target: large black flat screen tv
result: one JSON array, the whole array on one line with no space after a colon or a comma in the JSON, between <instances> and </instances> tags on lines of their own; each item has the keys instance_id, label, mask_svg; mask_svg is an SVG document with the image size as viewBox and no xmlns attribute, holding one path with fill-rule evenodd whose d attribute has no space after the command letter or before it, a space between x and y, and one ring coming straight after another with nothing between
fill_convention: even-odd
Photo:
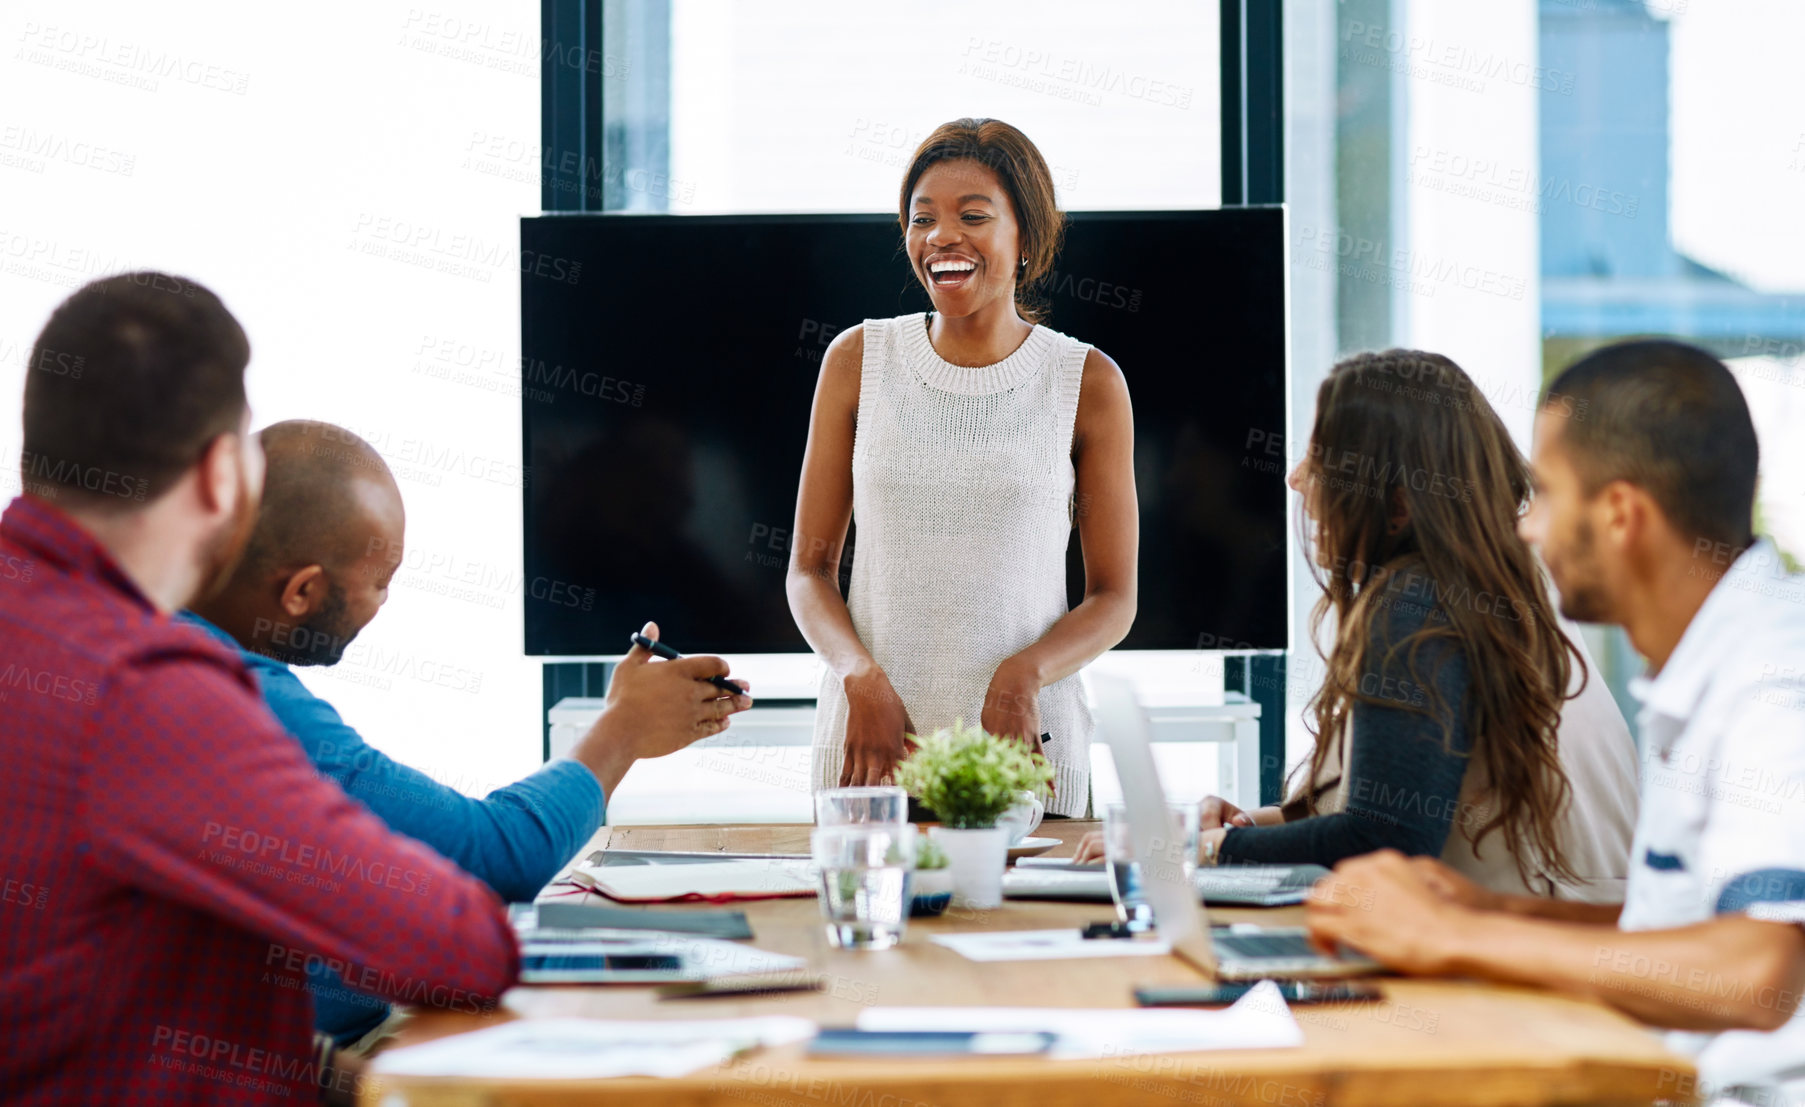
<instances>
[{"instance_id":1,"label":"large black flat screen tv","mask_svg":"<svg viewBox=\"0 0 1805 1107\"><path fill-rule=\"evenodd\" d=\"M807 651L786 604L785 571L810 408L822 353L835 334L859 321L928 309L900 250L893 216L658 216L622 215L533 216L522 220L522 407L525 481L525 645L530 656L603 656L621 653L627 636L650 617L685 651L744 654ZM1275 649L1287 647L1286 338L1284 222L1280 208L1213 211L1076 213L1048 288L1049 326L1101 348L1121 365L1132 395L1141 532L1138 617L1123 647L1145 649ZM1071 603L1081 597L1082 571L1075 531L1068 560Z\"/></svg>"}]
</instances>

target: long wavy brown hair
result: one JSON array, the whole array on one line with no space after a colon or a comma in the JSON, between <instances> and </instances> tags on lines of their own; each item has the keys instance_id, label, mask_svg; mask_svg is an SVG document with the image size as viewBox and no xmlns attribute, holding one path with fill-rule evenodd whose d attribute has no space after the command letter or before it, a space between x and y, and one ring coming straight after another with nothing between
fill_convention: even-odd
<instances>
[{"instance_id":1,"label":"long wavy brown hair","mask_svg":"<svg viewBox=\"0 0 1805 1107\"><path fill-rule=\"evenodd\" d=\"M1453 719L1463 717L1491 794L1455 822L1478 850L1482 838L1500 829L1526 882L1536 869L1558 878L1574 878L1555 829L1572 790L1558 758L1557 728L1573 666L1585 663L1558 625L1542 571L1515 528L1531 490L1528 465L1484 395L1461 368L1443 355L1394 349L1351 356L1336 365L1320 387L1309 449L1300 476L1315 530L1314 573L1324 592L1312 612L1312 635L1321 646L1325 623L1334 615L1333 646L1325 655L1326 677L1310 704L1315 745L1305 793L1348 726L1353 705L1362 702L1422 711L1444 721L1444 742ZM1387 648L1383 664L1402 651L1416 685L1430 690L1429 702L1407 704L1362 693L1373 624L1386 611L1386 583L1401 574L1417 574L1433 583L1435 619ZM1445 640L1464 654L1470 679L1464 703L1450 706L1418 671L1418 653L1435 640Z\"/></svg>"}]
</instances>

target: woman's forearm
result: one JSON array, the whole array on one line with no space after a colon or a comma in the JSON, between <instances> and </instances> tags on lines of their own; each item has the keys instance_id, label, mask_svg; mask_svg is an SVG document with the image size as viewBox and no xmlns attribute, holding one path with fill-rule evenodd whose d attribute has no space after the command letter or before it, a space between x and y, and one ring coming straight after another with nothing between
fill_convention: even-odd
<instances>
[{"instance_id":1,"label":"woman's forearm","mask_svg":"<svg viewBox=\"0 0 1805 1107\"><path fill-rule=\"evenodd\" d=\"M1024 674L1041 688L1070 676L1123 639L1134 622L1136 607L1134 594L1110 590L1099 590L1092 593L1058 620L1036 641L1007 660L1004 665Z\"/></svg>"},{"instance_id":2,"label":"woman's forearm","mask_svg":"<svg viewBox=\"0 0 1805 1107\"><path fill-rule=\"evenodd\" d=\"M807 643L829 670L842 680L878 666L854 627L848 609L835 580L829 578L825 570L792 564L786 584L792 614Z\"/></svg>"},{"instance_id":3,"label":"woman's forearm","mask_svg":"<svg viewBox=\"0 0 1805 1107\"><path fill-rule=\"evenodd\" d=\"M1218 848L1222 863L1245 864L1316 864L1331 868L1342 860L1390 847L1407 854L1424 855L1424 836L1404 824L1375 821L1352 810L1312 816L1273 826L1230 827Z\"/></svg>"},{"instance_id":4,"label":"woman's forearm","mask_svg":"<svg viewBox=\"0 0 1805 1107\"><path fill-rule=\"evenodd\" d=\"M838 583L840 564L853 507L852 457L863 350L863 325L845 329L835 338L824 357L813 408L798 495L786 588L791 614L807 642L824 664L841 679L877 667L854 627Z\"/></svg>"}]
</instances>

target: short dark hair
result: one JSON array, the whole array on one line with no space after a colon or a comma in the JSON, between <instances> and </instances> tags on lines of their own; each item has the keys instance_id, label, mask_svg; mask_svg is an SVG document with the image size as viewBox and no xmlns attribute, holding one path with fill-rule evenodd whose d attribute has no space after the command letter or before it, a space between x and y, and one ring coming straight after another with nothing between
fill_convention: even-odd
<instances>
[{"instance_id":1,"label":"short dark hair","mask_svg":"<svg viewBox=\"0 0 1805 1107\"><path fill-rule=\"evenodd\" d=\"M164 494L218 435L237 431L247 409L243 375L251 353L244 330L215 294L193 280L142 270L92 281L65 300L52 314L33 347L24 390L21 476L26 491L49 498L66 497L90 508L129 510Z\"/></svg>"},{"instance_id":2,"label":"short dark hair","mask_svg":"<svg viewBox=\"0 0 1805 1107\"><path fill-rule=\"evenodd\" d=\"M1751 542L1759 448L1748 405L1736 380L1723 362L1703 349L1672 340L1632 340L1607 346L1574 363L1552 382L1544 399L1545 409L1562 412L1562 439L1589 496L1611 481L1624 480L1646 490L1684 537L1746 547Z\"/></svg>"},{"instance_id":3,"label":"short dark hair","mask_svg":"<svg viewBox=\"0 0 1805 1107\"><path fill-rule=\"evenodd\" d=\"M1026 263L1017 277L1017 309L1028 322L1040 322L1047 312L1037 286L1050 275L1065 232L1066 219L1056 203L1053 175L1040 151L1021 130L1001 120L969 117L943 123L927 136L914 151L900 189L899 220L906 235L908 229L913 189L927 168L944 161L973 160L994 172L1008 194L1019 231L1021 253Z\"/></svg>"}]
</instances>

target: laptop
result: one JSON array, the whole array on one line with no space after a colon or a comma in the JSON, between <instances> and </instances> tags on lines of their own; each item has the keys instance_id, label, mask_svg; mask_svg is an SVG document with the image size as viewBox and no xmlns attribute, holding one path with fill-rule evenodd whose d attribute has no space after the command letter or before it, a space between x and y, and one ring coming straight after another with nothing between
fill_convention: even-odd
<instances>
[{"instance_id":1,"label":"laptop","mask_svg":"<svg viewBox=\"0 0 1805 1107\"><path fill-rule=\"evenodd\" d=\"M1381 965L1349 949L1326 955L1310 943L1304 927L1237 926L1213 933L1195 887L1185 880L1178 865L1143 865L1140 883L1144 897L1153 910L1159 934L1179 956L1207 974L1226 980L1364 975L1381 970ZM1129 681L1113 674L1091 674L1099 734L1110 751L1119 777L1137 857L1152 857L1170 837L1167 802L1152 755L1147 721Z\"/></svg>"},{"instance_id":2,"label":"laptop","mask_svg":"<svg viewBox=\"0 0 1805 1107\"><path fill-rule=\"evenodd\" d=\"M1200 901L1218 906L1269 907L1302 904L1314 883L1330 871L1320 865L1248 865L1199 870L1195 875ZM1003 896L1011 899L1111 903L1112 899L1106 868L1102 863L1076 864L1068 858L1022 858L1003 876Z\"/></svg>"}]
</instances>

